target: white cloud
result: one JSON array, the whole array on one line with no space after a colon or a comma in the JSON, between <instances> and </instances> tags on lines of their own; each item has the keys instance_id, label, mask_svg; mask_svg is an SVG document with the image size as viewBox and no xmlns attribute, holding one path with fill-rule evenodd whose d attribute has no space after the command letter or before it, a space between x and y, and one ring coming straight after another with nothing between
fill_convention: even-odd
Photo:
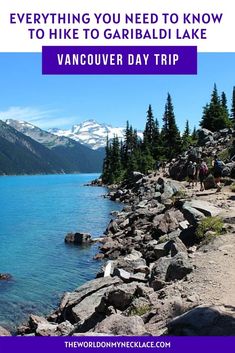
<instances>
[{"instance_id":1,"label":"white cloud","mask_svg":"<svg viewBox=\"0 0 235 353\"><path fill-rule=\"evenodd\" d=\"M43 129L47 129L51 128L56 127L60 128L69 127L73 124L78 122L78 118L72 117L65 118L63 117L58 117L58 111L54 110L45 109L40 109L32 107L25 107L13 106L8 108L8 109L4 111L0 111L0 120L4 120L11 119L28 122Z\"/></svg>"}]
</instances>

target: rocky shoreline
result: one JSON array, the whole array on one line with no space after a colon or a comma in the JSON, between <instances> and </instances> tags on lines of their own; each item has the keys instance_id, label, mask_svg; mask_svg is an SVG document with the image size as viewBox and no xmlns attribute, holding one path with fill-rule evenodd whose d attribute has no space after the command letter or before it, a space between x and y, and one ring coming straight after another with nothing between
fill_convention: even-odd
<instances>
[{"instance_id":1,"label":"rocky shoreline","mask_svg":"<svg viewBox=\"0 0 235 353\"><path fill-rule=\"evenodd\" d=\"M156 173L144 176L136 172L132 182L110 191L108 196L112 200L124 203L123 210L116 214L115 218L111 220L102 238L97 240L101 243L96 259L105 259L106 263L95 279L86 283L72 292L64 294L57 309L47 317L30 316L28 323L18 328L17 335L41 336L120 335L235 335L235 314L226 306L204 301L192 285L197 269L194 260L210 250L210 245L201 243L195 232L200 222L207 217L215 217L221 214L221 208L211 202L201 199L187 190L184 183L161 177ZM68 235L66 241L80 244L84 241L91 242L88 234L75 233ZM223 232L233 232L233 228L230 214L230 223L226 221L229 217L224 217ZM213 232L209 230L207 236L213 236Z\"/></svg>"}]
</instances>

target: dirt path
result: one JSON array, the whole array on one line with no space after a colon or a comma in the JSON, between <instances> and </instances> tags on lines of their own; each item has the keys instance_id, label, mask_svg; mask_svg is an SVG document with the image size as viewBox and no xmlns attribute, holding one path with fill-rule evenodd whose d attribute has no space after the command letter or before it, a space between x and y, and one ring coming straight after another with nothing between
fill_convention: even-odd
<instances>
[{"instance_id":1,"label":"dirt path","mask_svg":"<svg viewBox=\"0 0 235 353\"><path fill-rule=\"evenodd\" d=\"M213 242L200 250L192 254L192 260L195 270L192 276L187 283L187 290L192 295L196 295L200 304L207 304L231 306L235 307L235 193L231 192L229 187L224 187L221 192L217 193L214 190L210 191L199 192L195 190L188 190L187 192L194 198L208 201L221 209L220 216L227 222L234 222L234 224L229 224L229 232L219 237Z\"/></svg>"}]
</instances>

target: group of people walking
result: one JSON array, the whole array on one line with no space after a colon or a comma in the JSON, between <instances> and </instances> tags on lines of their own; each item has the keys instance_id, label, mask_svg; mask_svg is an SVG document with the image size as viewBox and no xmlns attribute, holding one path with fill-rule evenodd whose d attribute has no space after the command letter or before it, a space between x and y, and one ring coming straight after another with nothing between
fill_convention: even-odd
<instances>
[{"instance_id":1,"label":"group of people walking","mask_svg":"<svg viewBox=\"0 0 235 353\"><path fill-rule=\"evenodd\" d=\"M209 170L205 160L201 159L197 162L189 161L189 163L187 169L187 173L189 184L193 188L197 185L198 179L200 182L200 191L204 191L205 189L205 183L204 185L205 180L208 175ZM224 163L219 159L217 155L215 155L214 158L212 165L213 169L213 174L216 186L217 186L217 191L221 190L220 180L222 175L222 171Z\"/></svg>"}]
</instances>

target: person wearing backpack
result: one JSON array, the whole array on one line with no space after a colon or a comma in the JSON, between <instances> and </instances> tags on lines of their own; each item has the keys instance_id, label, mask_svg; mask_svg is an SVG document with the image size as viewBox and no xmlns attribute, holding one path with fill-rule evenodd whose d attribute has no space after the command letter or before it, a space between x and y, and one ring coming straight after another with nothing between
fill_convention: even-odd
<instances>
[{"instance_id":1,"label":"person wearing backpack","mask_svg":"<svg viewBox=\"0 0 235 353\"><path fill-rule=\"evenodd\" d=\"M194 186L194 184L196 176L196 166L192 163L194 162L190 161L189 162L187 169L187 174L189 182L189 187L192 183L192 189Z\"/></svg>"},{"instance_id":2,"label":"person wearing backpack","mask_svg":"<svg viewBox=\"0 0 235 353\"><path fill-rule=\"evenodd\" d=\"M214 164L213 162L214 171L213 176L214 174L215 183L217 187L217 188L218 193L221 189L220 180L221 182L222 172L224 164L218 157L216 154L214 157Z\"/></svg>"},{"instance_id":3,"label":"person wearing backpack","mask_svg":"<svg viewBox=\"0 0 235 353\"><path fill-rule=\"evenodd\" d=\"M204 183L206 176L207 178L208 171L208 167L205 161L203 160L200 161L199 169L199 173L200 187L200 191L204 191L205 190L205 186Z\"/></svg>"}]
</instances>

